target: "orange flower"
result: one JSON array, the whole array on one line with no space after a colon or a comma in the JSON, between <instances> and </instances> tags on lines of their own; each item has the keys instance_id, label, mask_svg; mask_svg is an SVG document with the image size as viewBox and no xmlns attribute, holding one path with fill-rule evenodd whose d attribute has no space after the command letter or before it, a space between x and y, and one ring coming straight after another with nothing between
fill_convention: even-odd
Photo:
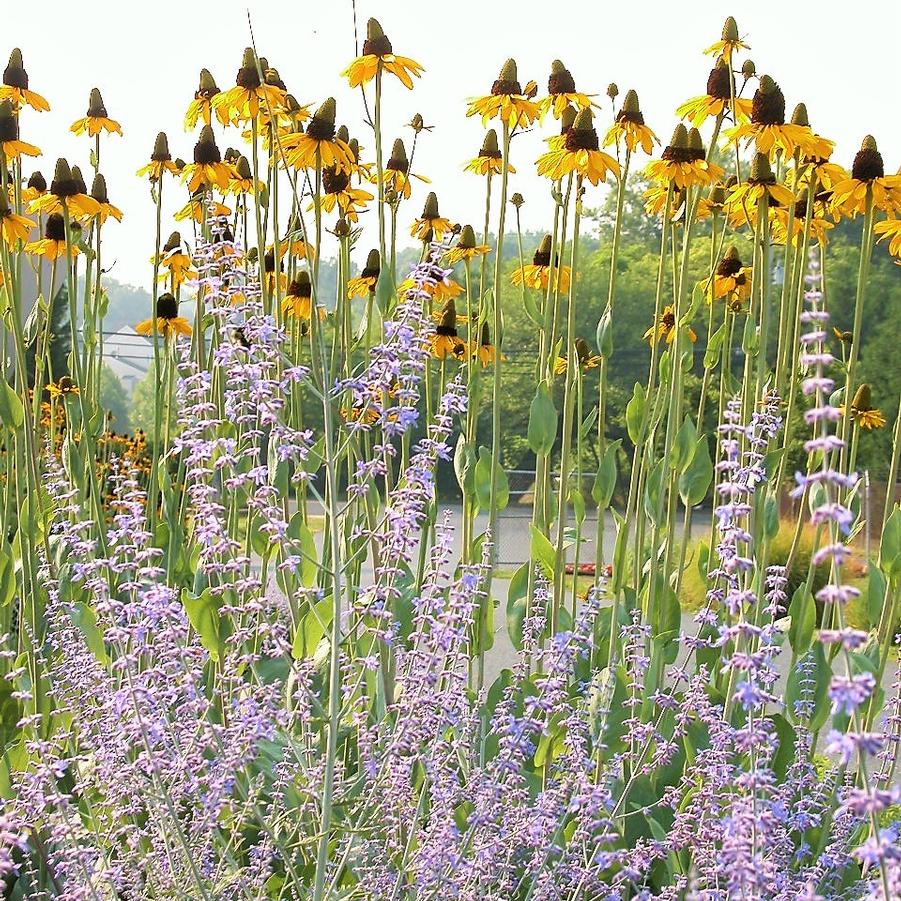
<instances>
[{"instance_id":1,"label":"orange flower","mask_svg":"<svg viewBox=\"0 0 901 901\"><path fill-rule=\"evenodd\" d=\"M416 61L406 57L395 55L390 41L375 18L369 18L367 25L367 38L364 42L361 56L357 57L341 74L347 78L351 88L356 88L374 79L380 70L391 73L409 89L413 88L412 76L419 78L424 68Z\"/></svg>"}]
</instances>

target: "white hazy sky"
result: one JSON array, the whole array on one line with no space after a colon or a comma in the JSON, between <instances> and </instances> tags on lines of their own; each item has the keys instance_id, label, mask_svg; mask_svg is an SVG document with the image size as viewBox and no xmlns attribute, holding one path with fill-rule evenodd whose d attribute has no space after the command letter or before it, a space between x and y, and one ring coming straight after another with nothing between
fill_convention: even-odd
<instances>
[{"instance_id":1,"label":"white hazy sky","mask_svg":"<svg viewBox=\"0 0 901 901\"><path fill-rule=\"evenodd\" d=\"M598 126L603 129L611 114L604 93L609 82L638 90L646 120L665 143L676 121L674 110L683 99L703 93L712 61L701 50L718 38L725 15L735 14L759 73L770 73L783 87L789 112L797 101L806 101L815 130L838 141L835 159L847 165L865 133L874 133L890 170L901 164L901 118L897 113L897 41L901 25L899 0L871 0L864 4L824 0L816 4L760 0L743 4L704 0L638 0L615 4L606 0L457 0L443 4L389 0L359 0L357 11L361 31L370 14L379 18L397 53L418 59L427 69L412 93L390 78L385 94L385 144L402 135L408 145L413 132L401 127L417 111L436 128L421 137L413 170L431 176L444 216L478 225L483 215L484 181L461 168L478 151L483 133L479 120L465 118L465 98L487 92L505 58L516 57L522 84L533 77L544 91L552 58L561 58L573 72L578 90L598 94L605 107ZM49 179L57 155L88 168L88 140L68 133L70 123L85 114L89 89L99 86L111 117L122 123L126 137L104 139L101 159L112 201L125 210L125 222L106 226L104 265L115 260L111 274L119 280L150 287L153 244L153 207L147 187L134 173L148 158L157 131L167 131L173 154L190 160L195 137L183 132L182 120L202 67L210 68L222 90L232 86L248 36L248 7L259 52L267 57L301 103L317 103L330 94L338 99L338 122L347 124L372 157L374 140L363 124L359 92L351 92L339 74L354 55L353 12L350 0L216 0L212 2L99 0L77 5L55 1L17 5L4 20L1 66L11 46L21 46L32 88L48 98L52 112L23 114L22 138L40 146L45 154L37 164ZM514 141L511 189L524 193L523 227L545 229L551 207L546 184L534 177L532 165L552 127L547 121L542 131ZM185 191L169 181L164 237L173 226L170 214L186 200ZM419 212L427 188L423 187L401 213L404 226ZM375 211L360 245L361 257L374 241ZM238 133L231 129L219 145L242 147Z\"/></svg>"}]
</instances>

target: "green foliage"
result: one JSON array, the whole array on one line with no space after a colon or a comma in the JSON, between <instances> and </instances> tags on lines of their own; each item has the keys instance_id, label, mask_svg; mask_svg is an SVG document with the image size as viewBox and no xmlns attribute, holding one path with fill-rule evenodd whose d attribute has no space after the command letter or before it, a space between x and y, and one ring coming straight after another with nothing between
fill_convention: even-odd
<instances>
[{"instance_id":1,"label":"green foliage","mask_svg":"<svg viewBox=\"0 0 901 901\"><path fill-rule=\"evenodd\" d=\"M67 287L64 282L56 292L50 305L49 324L46 335L50 366L49 375L45 368L45 381L56 381L61 377L69 374L68 358L71 348L71 332L69 324L69 304ZM35 357L39 344L43 348L45 333L41 330L27 346L25 356L25 366L30 386L34 385ZM35 320L37 325L43 327L43 315Z\"/></svg>"},{"instance_id":2,"label":"green foliage","mask_svg":"<svg viewBox=\"0 0 901 901\"><path fill-rule=\"evenodd\" d=\"M802 530L792 564L788 574L788 584L786 590L789 600L793 597L797 589L805 582L810 566L813 549L814 529L805 526ZM770 541L767 561L768 565L786 565L793 541L796 521L790 518L780 520L778 529ZM689 566L684 572L681 590L680 601L683 609L693 610L703 606L708 583L694 566ZM829 574L828 565L822 564L814 568L810 592L814 595L825 585ZM689 550L688 559L695 559L701 542L695 541Z\"/></svg>"},{"instance_id":3,"label":"green foliage","mask_svg":"<svg viewBox=\"0 0 901 901\"><path fill-rule=\"evenodd\" d=\"M132 428L143 430L152 442L154 436L154 408L155 398L160 390L160 381L157 377L155 365L152 363L145 378L136 384L132 394L130 414L129 418ZM176 416L174 409L169 423L174 432Z\"/></svg>"},{"instance_id":4,"label":"green foliage","mask_svg":"<svg viewBox=\"0 0 901 901\"><path fill-rule=\"evenodd\" d=\"M616 296L611 321L605 331L605 342L612 343L606 404L608 438L623 438L627 456L631 459L631 442L626 434L624 412L636 382L645 386L650 358L648 343L641 337L652 322L658 271L660 233L656 222L645 214L641 193L646 186L641 178L631 177L626 193L622 245L619 252ZM880 406L889 423L886 428L861 434L857 466L876 480L885 478L890 457L891 429L897 410L891 407L901 391L901 368L886 365L901 342L901 319L890 314L901 306L901 283L897 268L880 246L873 254L867 302L864 309L859 379L873 383L874 405ZM530 403L535 394L534 372L537 353L537 329L520 301L519 289L509 285L509 276L519 264L515 235L508 234L504 254L504 350L507 360L502 369L502 460L506 469L532 469L535 453L524 438L528 431ZM602 207L587 213L580 250L579 277L576 293L575 332L595 350L599 320L604 312L610 265L615 192L609 192ZM825 270L830 307L837 327L851 328L859 252L859 223L843 222L832 232ZM707 339L707 306L702 301L693 322L698 337L692 370L684 380L685 410L696 410ZM692 243L689 265L689 284L695 284L709 273L711 242L708 227L701 222ZM793 411L794 437L784 468L789 476L800 466L807 429L802 420L804 405L799 391ZM597 401L598 369L584 373L585 412ZM479 444L490 444L490 417L484 397L479 420ZM583 446L583 470L596 471L598 461L592 436ZM542 236L536 232L523 234L524 257L529 260ZM716 405L708 403L704 423L696 423L699 435L715 426ZM752 257L748 238L729 234L728 242L736 245L743 259ZM718 394L720 375L717 367L711 376L708 397ZM552 387L558 411L563 408L561 379ZM745 321L739 316L732 343L740 344ZM671 294L671 271L663 272L664 291ZM770 353L774 355L778 329L772 329ZM620 475L620 488L628 481L628 467ZM831 349L840 359L842 351L836 339ZM774 290L774 303L778 303L779 290ZM561 259L568 263L568 250Z\"/></svg>"},{"instance_id":5,"label":"green foliage","mask_svg":"<svg viewBox=\"0 0 901 901\"><path fill-rule=\"evenodd\" d=\"M119 379L110 367L104 365L100 374L100 404L102 409L110 415L110 429L120 433L129 433L131 429L130 420L130 406L127 394Z\"/></svg>"}]
</instances>

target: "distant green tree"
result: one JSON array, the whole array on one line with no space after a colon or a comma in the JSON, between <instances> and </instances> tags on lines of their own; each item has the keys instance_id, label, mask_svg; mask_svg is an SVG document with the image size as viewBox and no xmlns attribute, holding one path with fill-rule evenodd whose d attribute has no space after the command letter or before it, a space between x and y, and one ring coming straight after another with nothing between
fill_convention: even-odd
<instances>
[{"instance_id":1,"label":"distant green tree","mask_svg":"<svg viewBox=\"0 0 901 901\"><path fill-rule=\"evenodd\" d=\"M103 365L100 376L100 402L102 409L110 415L110 430L120 433L130 433L130 406L128 396L120 380L109 366Z\"/></svg>"},{"instance_id":2,"label":"distant green tree","mask_svg":"<svg viewBox=\"0 0 901 901\"><path fill-rule=\"evenodd\" d=\"M71 348L71 336L69 323L68 287L64 283L55 294L50 305L49 316L50 320L47 334L49 350L49 372L45 373L45 381L56 381L61 377L69 374L68 358ZM35 318L36 323L41 329L40 334L35 336L26 348L25 363L29 386L34 387L35 371L35 358L39 340L43 343L43 317Z\"/></svg>"},{"instance_id":3,"label":"distant green tree","mask_svg":"<svg viewBox=\"0 0 901 901\"><path fill-rule=\"evenodd\" d=\"M138 430L143 430L152 444L154 440L154 414L155 396L160 390L160 380L156 374L155 363L152 362L147 374L133 389L129 414L129 420L133 429ZM169 427L174 431L176 417L173 409Z\"/></svg>"}]
</instances>

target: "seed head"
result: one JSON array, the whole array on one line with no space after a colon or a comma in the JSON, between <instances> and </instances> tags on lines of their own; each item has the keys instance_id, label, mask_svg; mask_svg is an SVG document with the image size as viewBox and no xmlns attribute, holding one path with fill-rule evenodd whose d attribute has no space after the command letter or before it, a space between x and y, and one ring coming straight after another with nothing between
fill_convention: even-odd
<instances>
[{"instance_id":1,"label":"seed head","mask_svg":"<svg viewBox=\"0 0 901 901\"><path fill-rule=\"evenodd\" d=\"M64 158L59 158L56 164L53 178L50 187L51 193L60 198L69 197L73 196L78 193L77 184L74 179L72 171Z\"/></svg>"},{"instance_id":2,"label":"seed head","mask_svg":"<svg viewBox=\"0 0 901 901\"><path fill-rule=\"evenodd\" d=\"M771 184L775 183L775 175L773 174L767 154L758 152L755 155L748 180L751 184Z\"/></svg>"},{"instance_id":3,"label":"seed head","mask_svg":"<svg viewBox=\"0 0 901 901\"><path fill-rule=\"evenodd\" d=\"M40 171L36 170L30 177L27 183L27 187L35 190L43 194L47 189L47 185L46 180Z\"/></svg>"},{"instance_id":4,"label":"seed head","mask_svg":"<svg viewBox=\"0 0 901 901\"><path fill-rule=\"evenodd\" d=\"M202 68L200 72L198 89L195 93L195 98L205 98L209 99L219 93L220 91L212 75L208 69Z\"/></svg>"},{"instance_id":5,"label":"seed head","mask_svg":"<svg viewBox=\"0 0 901 901\"><path fill-rule=\"evenodd\" d=\"M320 106L314 114L307 128L307 134L317 140L333 140L335 136L336 104L334 98L328 97Z\"/></svg>"},{"instance_id":6,"label":"seed head","mask_svg":"<svg viewBox=\"0 0 901 901\"><path fill-rule=\"evenodd\" d=\"M456 246L463 249L472 249L476 247L476 240L474 231L471 225L466 224L462 229Z\"/></svg>"},{"instance_id":7,"label":"seed head","mask_svg":"<svg viewBox=\"0 0 901 901\"><path fill-rule=\"evenodd\" d=\"M754 123L764 125L782 125L785 121L785 100L784 95L779 86L770 76L764 75L760 79L758 88L753 97L751 118Z\"/></svg>"},{"instance_id":8,"label":"seed head","mask_svg":"<svg viewBox=\"0 0 901 901\"><path fill-rule=\"evenodd\" d=\"M557 94L574 93L576 90L575 83L572 74L559 59L553 61L551 65L551 73L548 82L548 93L552 95Z\"/></svg>"},{"instance_id":9,"label":"seed head","mask_svg":"<svg viewBox=\"0 0 901 901\"><path fill-rule=\"evenodd\" d=\"M393 49L390 41L385 34L379 22L374 18L369 18L367 25L367 37L363 45L363 55L368 55L383 56L392 53Z\"/></svg>"},{"instance_id":10,"label":"seed head","mask_svg":"<svg viewBox=\"0 0 901 901\"><path fill-rule=\"evenodd\" d=\"M365 267L362 269L361 277L373 277L378 278L380 271L380 255L378 249L371 249L368 254Z\"/></svg>"},{"instance_id":11,"label":"seed head","mask_svg":"<svg viewBox=\"0 0 901 901\"><path fill-rule=\"evenodd\" d=\"M105 177L98 172L93 179L90 195L93 199L103 204L108 204L109 202Z\"/></svg>"},{"instance_id":12,"label":"seed head","mask_svg":"<svg viewBox=\"0 0 901 901\"><path fill-rule=\"evenodd\" d=\"M99 89L95 87L91 89L87 111L87 117L94 118L108 118L108 114L106 109Z\"/></svg>"},{"instance_id":13,"label":"seed head","mask_svg":"<svg viewBox=\"0 0 901 901\"><path fill-rule=\"evenodd\" d=\"M869 384L863 383L858 388L855 393L851 406L854 412L866 412L873 409L872 404L871 389Z\"/></svg>"},{"instance_id":14,"label":"seed head","mask_svg":"<svg viewBox=\"0 0 901 901\"><path fill-rule=\"evenodd\" d=\"M398 138L393 143L391 155L386 165L386 169L407 173L409 166L404 144L402 139Z\"/></svg>"},{"instance_id":15,"label":"seed head","mask_svg":"<svg viewBox=\"0 0 901 901\"><path fill-rule=\"evenodd\" d=\"M155 162L166 162L172 159L169 149L167 136L165 132L159 132L155 140L153 151L151 155L151 160Z\"/></svg>"},{"instance_id":16,"label":"seed head","mask_svg":"<svg viewBox=\"0 0 901 901\"><path fill-rule=\"evenodd\" d=\"M161 319L170 320L177 318L179 311L178 301L170 292L166 292L157 297L156 310L156 316Z\"/></svg>"},{"instance_id":17,"label":"seed head","mask_svg":"<svg viewBox=\"0 0 901 901\"><path fill-rule=\"evenodd\" d=\"M440 214L439 212L437 196L435 192L429 192L424 205L421 218L425 220L430 220L439 218Z\"/></svg>"},{"instance_id":18,"label":"seed head","mask_svg":"<svg viewBox=\"0 0 901 901\"><path fill-rule=\"evenodd\" d=\"M865 182L873 181L874 179L884 177L885 172L883 159L878 150L875 139L872 135L868 135L862 140L861 148L855 156L851 172L852 178Z\"/></svg>"},{"instance_id":19,"label":"seed head","mask_svg":"<svg viewBox=\"0 0 901 901\"><path fill-rule=\"evenodd\" d=\"M496 131L491 128L486 134L479 153L479 157L484 157L497 159L501 158Z\"/></svg>"},{"instance_id":20,"label":"seed head","mask_svg":"<svg viewBox=\"0 0 901 901\"><path fill-rule=\"evenodd\" d=\"M522 94L522 89L518 80L517 65L514 59L510 58L505 63L501 69L497 80L493 83L491 92L493 95L508 94Z\"/></svg>"},{"instance_id":21,"label":"seed head","mask_svg":"<svg viewBox=\"0 0 901 901\"><path fill-rule=\"evenodd\" d=\"M28 88L29 81L28 76L24 68L22 54L20 48L14 48L10 55L8 64L3 74L3 84L24 90Z\"/></svg>"},{"instance_id":22,"label":"seed head","mask_svg":"<svg viewBox=\"0 0 901 901\"><path fill-rule=\"evenodd\" d=\"M810 127L810 124L806 104L802 103L797 104L792 114L791 120L791 124L806 127Z\"/></svg>"},{"instance_id":23,"label":"seed head","mask_svg":"<svg viewBox=\"0 0 901 901\"><path fill-rule=\"evenodd\" d=\"M201 165L221 162L221 155L216 143L214 134L211 126L205 125L201 130L199 138L194 148L194 162Z\"/></svg>"},{"instance_id":24,"label":"seed head","mask_svg":"<svg viewBox=\"0 0 901 901\"><path fill-rule=\"evenodd\" d=\"M724 41L734 42L739 40L739 33L736 21L732 15L726 18L724 23L721 36Z\"/></svg>"}]
</instances>

